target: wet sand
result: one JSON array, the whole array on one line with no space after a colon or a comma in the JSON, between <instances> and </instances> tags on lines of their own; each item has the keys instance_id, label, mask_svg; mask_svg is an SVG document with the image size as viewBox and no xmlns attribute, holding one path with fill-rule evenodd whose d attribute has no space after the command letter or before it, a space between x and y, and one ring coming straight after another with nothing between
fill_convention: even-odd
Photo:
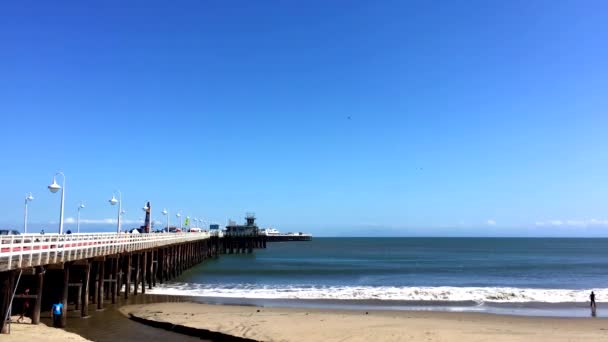
<instances>
[{"instance_id":1,"label":"wet sand","mask_svg":"<svg viewBox=\"0 0 608 342\"><path fill-rule=\"evenodd\" d=\"M140 295L131 297L126 302L123 298L115 305L104 303L104 310L99 311L95 310L95 306L91 304L88 318L80 318L80 311L71 310L73 306L69 306L67 325L65 329L53 328L49 311L41 312L41 325L21 324L12 324L12 334L0 336L0 341L89 341L106 342L129 341L163 342L168 341L182 342L205 341L197 338L147 326L133 321L118 311L119 305L156 303L161 302L178 303L187 299L173 296ZM25 318L28 323L29 318Z\"/></svg>"},{"instance_id":2,"label":"wet sand","mask_svg":"<svg viewBox=\"0 0 608 342\"><path fill-rule=\"evenodd\" d=\"M62 329L50 327L43 323L36 325L30 324L31 320L28 318L24 318L23 323L16 323L16 321L19 316L12 316L10 330L11 328L11 334L1 335L1 341L13 341L17 342L28 341L49 341L53 342L68 341L91 341L74 333L68 332Z\"/></svg>"},{"instance_id":3,"label":"wet sand","mask_svg":"<svg viewBox=\"0 0 608 342\"><path fill-rule=\"evenodd\" d=\"M608 319L594 318L554 318L505 316L489 314L467 313L388 311L368 311L327 310L296 308L272 308L225 305L212 305L193 303L160 303L145 305L131 305L120 308L123 313L159 322L166 322L261 341L454 341L608 341Z\"/></svg>"},{"instance_id":4,"label":"wet sand","mask_svg":"<svg viewBox=\"0 0 608 342\"><path fill-rule=\"evenodd\" d=\"M167 302L171 304L177 304L187 299L179 297L160 296L150 295L140 295L136 296L131 296L126 302L123 298L117 305L104 304L104 310L98 312L91 304L90 317L83 319L79 317L79 312L73 311L69 312L67 330L94 341L101 342L134 341L159 342L173 341L180 342L190 342L196 341L201 342L201 339L147 326L133 321L129 319L118 310L122 305Z\"/></svg>"}]
</instances>

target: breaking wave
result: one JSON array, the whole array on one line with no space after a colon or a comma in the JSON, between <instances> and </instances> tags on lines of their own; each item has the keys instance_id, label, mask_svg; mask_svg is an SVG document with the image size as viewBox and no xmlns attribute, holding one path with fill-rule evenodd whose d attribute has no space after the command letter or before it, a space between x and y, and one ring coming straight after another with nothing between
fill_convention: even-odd
<instances>
[{"instance_id":1,"label":"breaking wave","mask_svg":"<svg viewBox=\"0 0 608 342\"><path fill-rule=\"evenodd\" d=\"M584 302L588 300L588 296L592 289L548 289L526 288L492 287L404 287L382 286L299 286L295 285L283 286L276 285L270 286L251 284L229 284L217 285L186 283L171 283L158 286L148 293L154 294L202 297L244 298L259 299L303 299L326 300L366 300L434 302L441 301L452 302L461 302L470 301L480 303L523 303L530 302L553 303ZM608 295L608 288L594 290L599 301Z\"/></svg>"}]
</instances>

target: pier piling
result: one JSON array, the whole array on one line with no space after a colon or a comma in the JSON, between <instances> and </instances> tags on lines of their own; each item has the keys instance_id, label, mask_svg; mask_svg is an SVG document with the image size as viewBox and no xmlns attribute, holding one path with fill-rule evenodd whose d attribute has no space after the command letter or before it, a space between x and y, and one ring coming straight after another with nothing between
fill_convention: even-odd
<instances>
[{"instance_id":1,"label":"pier piling","mask_svg":"<svg viewBox=\"0 0 608 342\"><path fill-rule=\"evenodd\" d=\"M44 267L40 266L36 268L36 284L37 282L36 291L36 298L34 304L32 315L31 320L32 318L32 324L39 324L40 320L41 303L42 299L42 294L44 283L44 272L45 274Z\"/></svg>"},{"instance_id":2,"label":"pier piling","mask_svg":"<svg viewBox=\"0 0 608 342\"><path fill-rule=\"evenodd\" d=\"M126 260L125 280L124 282L125 284L124 297L127 300L130 292L131 268L132 270L132 256L130 253L125 256Z\"/></svg>"},{"instance_id":3,"label":"pier piling","mask_svg":"<svg viewBox=\"0 0 608 342\"><path fill-rule=\"evenodd\" d=\"M81 317L88 317L89 299L89 288L91 272L91 263L87 259L87 263L84 266L82 282L81 305Z\"/></svg>"},{"instance_id":4,"label":"pier piling","mask_svg":"<svg viewBox=\"0 0 608 342\"><path fill-rule=\"evenodd\" d=\"M97 261L98 265L98 280L97 301L97 310L103 310L104 292L105 262L105 258L100 259L102 260Z\"/></svg>"},{"instance_id":5,"label":"pier piling","mask_svg":"<svg viewBox=\"0 0 608 342\"><path fill-rule=\"evenodd\" d=\"M63 273L63 289L60 302L61 301L63 305L63 308L61 318L60 327L65 327L67 322L67 317L68 295L69 281L70 269L70 265L67 263L64 264Z\"/></svg>"},{"instance_id":6,"label":"pier piling","mask_svg":"<svg viewBox=\"0 0 608 342\"><path fill-rule=\"evenodd\" d=\"M142 258L141 271L142 272L141 279L141 294L145 294L146 289L147 269L148 268L147 257L148 253L144 251L141 255L140 258Z\"/></svg>"}]
</instances>

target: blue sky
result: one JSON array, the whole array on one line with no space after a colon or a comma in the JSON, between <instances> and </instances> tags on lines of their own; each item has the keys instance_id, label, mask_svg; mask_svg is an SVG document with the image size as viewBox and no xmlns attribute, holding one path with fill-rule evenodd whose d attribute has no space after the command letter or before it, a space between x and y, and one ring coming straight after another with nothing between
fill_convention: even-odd
<instances>
[{"instance_id":1,"label":"blue sky","mask_svg":"<svg viewBox=\"0 0 608 342\"><path fill-rule=\"evenodd\" d=\"M271 225L281 230L304 230L320 235L357 235L381 233L391 235L558 235L587 236L608 235L608 134L608 5L602 1L206 1L160 2L156 1L44 2L19 1L0 5L0 103L3 194L0 198L0 219L3 225L21 229L24 193L32 191L36 199L30 204L31 225L55 231L60 197L45 189L58 169L66 174L66 218L74 218L79 200L87 202L81 217L88 220L86 230L110 229L117 210L107 203L115 189L122 191L128 226L135 226L145 200L153 201L153 218L162 220L162 208L222 224L229 218L241 220L245 212L255 212L262 226Z\"/></svg>"}]
</instances>

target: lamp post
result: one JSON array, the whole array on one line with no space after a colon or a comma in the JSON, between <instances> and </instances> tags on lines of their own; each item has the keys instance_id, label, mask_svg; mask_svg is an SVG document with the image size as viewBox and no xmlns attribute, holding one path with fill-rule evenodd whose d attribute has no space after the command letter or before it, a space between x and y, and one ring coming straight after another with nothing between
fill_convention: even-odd
<instances>
[{"instance_id":1,"label":"lamp post","mask_svg":"<svg viewBox=\"0 0 608 342\"><path fill-rule=\"evenodd\" d=\"M27 226L28 208L28 202L32 201L34 199L31 193L31 191L28 195L27 193L25 197L24 214L24 234L27 234Z\"/></svg>"},{"instance_id":2,"label":"lamp post","mask_svg":"<svg viewBox=\"0 0 608 342\"><path fill-rule=\"evenodd\" d=\"M64 204L65 182L65 175L61 172L57 172L53 178L53 182L52 184L48 186L48 188L52 193L56 193L57 191L61 189L61 201L60 207L59 230L59 234L63 234L64 209ZM61 174L62 178L63 182L62 181L62 186L58 185L56 181L56 176Z\"/></svg>"},{"instance_id":3,"label":"lamp post","mask_svg":"<svg viewBox=\"0 0 608 342\"><path fill-rule=\"evenodd\" d=\"M180 231L182 228L182 222L181 215L181 211L177 213L176 216L179 220L180 224Z\"/></svg>"},{"instance_id":4,"label":"lamp post","mask_svg":"<svg viewBox=\"0 0 608 342\"><path fill-rule=\"evenodd\" d=\"M81 202L78 207L77 222L77 233L80 233L80 213L81 209L85 208L85 205Z\"/></svg>"},{"instance_id":5,"label":"lamp post","mask_svg":"<svg viewBox=\"0 0 608 342\"><path fill-rule=\"evenodd\" d=\"M117 233L121 233L121 217L124 212L122 209L122 204L121 191L116 191L119 193L119 197L117 200L113 192L112 197L108 202L112 205L116 205L118 202L118 206L117 225Z\"/></svg>"},{"instance_id":6,"label":"lamp post","mask_svg":"<svg viewBox=\"0 0 608 342\"><path fill-rule=\"evenodd\" d=\"M144 229L146 233L149 233L150 232L152 228L152 224L151 209L149 205L147 205L151 202L147 201L146 201L143 208L142 209L146 214L143 225L146 227Z\"/></svg>"},{"instance_id":7,"label":"lamp post","mask_svg":"<svg viewBox=\"0 0 608 342\"><path fill-rule=\"evenodd\" d=\"M166 210L168 209L163 209L162 214L166 216L167 218L167 224L166 231L169 232L169 216L170 216L168 211Z\"/></svg>"}]
</instances>

